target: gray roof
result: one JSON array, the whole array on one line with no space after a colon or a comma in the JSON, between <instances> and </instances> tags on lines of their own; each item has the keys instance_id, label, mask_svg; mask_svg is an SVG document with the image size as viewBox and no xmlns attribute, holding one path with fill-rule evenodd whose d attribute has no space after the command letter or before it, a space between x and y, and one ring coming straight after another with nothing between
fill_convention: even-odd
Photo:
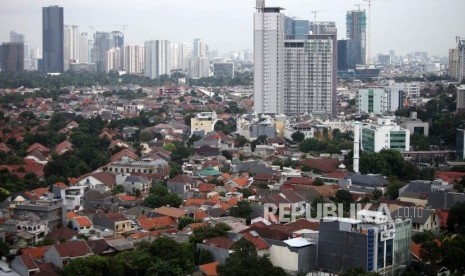
<instances>
[{"instance_id":1,"label":"gray roof","mask_svg":"<svg viewBox=\"0 0 465 276\"><path fill-rule=\"evenodd\" d=\"M238 165L238 170L241 172L248 172L252 174L265 173L273 174L275 172L272 168L268 167L263 163L261 161L255 160L256 161L252 161L241 163L243 164Z\"/></svg>"},{"instance_id":2,"label":"gray roof","mask_svg":"<svg viewBox=\"0 0 465 276\"><path fill-rule=\"evenodd\" d=\"M412 181L410 182L399 190L399 194L401 195L405 192L422 193L427 193L431 191L431 187L433 183L434 182L429 181L425 181L417 180L416 181Z\"/></svg>"},{"instance_id":3,"label":"gray roof","mask_svg":"<svg viewBox=\"0 0 465 276\"><path fill-rule=\"evenodd\" d=\"M403 207L398 209L391 213L392 218L395 219L399 218L404 219L411 219L412 223L425 224L428 219L435 211L436 210L426 209L422 209L415 207Z\"/></svg>"},{"instance_id":4,"label":"gray roof","mask_svg":"<svg viewBox=\"0 0 465 276\"><path fill-rule=\"evenodd\" d=\"M348 177L352 180L352 185L356 186L369 187L381 187L386 186L390 183L389 182L386 178L380 175L370 175L356 174L352 174Z\"/></svg>"},{"instance_id":5,"label":"gray roof","mask_svg":"<svg viewBox=\"0 0 465 276\"><path fill-rule=\"evenodd\" d=\"M428 205L435 209L449 209L459 203L465 202L465 194L461 193L455 193L449 192L451 193L429 193L427 198L428 200Z\"/></svg>"},{"instance_id":6,"label":"gray roof","mask_svg":"<svg viewBox=\"0 0 465 276\"><path fill-rule=\"evenodd\" d=\"M144 176L131 175L126 177L125 182L134 182L147 183L150 181Z\"/></svg>"}]
</instances>

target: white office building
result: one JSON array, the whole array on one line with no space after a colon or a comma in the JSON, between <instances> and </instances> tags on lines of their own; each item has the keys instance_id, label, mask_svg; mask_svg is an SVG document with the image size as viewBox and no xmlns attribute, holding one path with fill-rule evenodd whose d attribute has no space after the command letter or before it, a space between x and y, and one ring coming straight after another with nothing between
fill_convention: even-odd
<instances>
[{"instance_id":1,"label":"white office building","mask_svg":"<svg viewBox=\"0 0 465 276\"><path fill-rule=\"evenodd\" d=\"M256 0L256 11L254 14L254 111L257 113L267 113L280 114L284 112L284 32L285 15L280 12L282 8L274 7L265 7L265 0Z\"/></svg>"},{"instance_id":2,"label":"white office building","mask_svg":"<svg viewBox=\"0 0 465 276\"><path fill-rule=\"evenodd\" d=\"M192 57L190 58L189 59L189 66L188 70L190 78L195 79L203 78L211 76L210 75L209 62L207 57Z\"/></svg>"},{"instance_id":3,"label":"white office building","mask_svg":"<svg viewBox=\"0 0 465 276\"><path fill-rule=\"evenodd\" d=\"M105 60L105 72L116 71L121 70L122 66L121 65L122 56L121 49L119 48L112 48L105 52L106 53Z\"/></svg>"},{"instance_id":4,"label":"white office building","mask_svg":"<svg viewBox=\"0 0 465 276\"><path fill-rule=\"evenodd\" d=\"M367 114L382 115L388 111L388 95L387 91L383 88L365 88L363 89L359 89L356 96L356 102L357 114L361 114L363 113Z\"/></svg>"},{"instance_id":5,"label":"white office building","mask_svg":"<svg viewBox=\"0 0 465 276\"><path fill-rule=\"evenodd\" d=\"M370 123L362 125L361 137L361 147L363 151L370 152L378 152L384 149L392 149L400 151L409 151L410 145L410 130L402 128L394 122L395 118L394 116L386 116L378 118L377 123Z\"/></svg>"}]
</instances>

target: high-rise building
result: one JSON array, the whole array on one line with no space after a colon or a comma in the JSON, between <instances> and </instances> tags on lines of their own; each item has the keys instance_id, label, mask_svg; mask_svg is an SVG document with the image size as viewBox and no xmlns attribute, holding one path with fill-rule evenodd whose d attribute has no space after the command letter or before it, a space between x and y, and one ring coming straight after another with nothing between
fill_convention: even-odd
<instances>
[{"instance_id":1,"label":"high-rise building","mask_svg":"<svg viewBox=\"0 0 465 276\"><path fill-rule=\"evenodd\" d=\"M182 69L186 71L188 70L189 64L189 58L192 57L193 50L192 49L192 44L185 42L184 42L180 44L180 52L179 50L180 55L179 59L182 64Z\"/></svg>"},{"instance_id":2,"label":"high-rise building","mask_svg":"<svg viewBox=\"0 0 465 276\"><path fill-rule=\"evenodd\" d=\"M122 57L121 49L119 48L112 48L105 52L105 72L107 73L111 71L118 71L122 69L122 63L121 65Z\"/></svg>"},{"instance_id":3,"label":"high-rise building","mask_svg":"<svg viewBox=\"0 0 465 276\"><path fill-rule=\"evenodd\" d=\"M460 63L459 62L459 49L457 48L452 48L454 49L449 49L449 58L448 73L451 78L458 79L459 75L459 73L458 75Z\"/></svg>"},{"instance_id":4,"label":"high-rise building","mask_svg":"<svg viewBox=\"0 0 465 276\"><path fill-rule=\"evenodd\" d=\"M367 44L366 35L366 27L367 29L366 20L366 14L364 10L353 10L347 12L346 19L346 24L347 38L349 38L351 42L351 53L352 57L356 64L367 64L366 48Z\"/></svg>"},{"instance_id":5,"label":"high-rise building","mask_svg":"<svg viewBox=\"0 0 465 276\"><path fill-rule=\"evenodd\" d=\"M128 74L141 74L144 70L144 47L142 47L138 45L131 44L124 47L124 71L125 69Z\"/></svg>"},{"instance_id":6,"label":"high-rise building","mask_svg":"<svg viewBox=\"0 0 465 276\"><path fill-rule=\"evenodd\" d=\"M215 62L213 65L213 73L215 77L219 77L232 78L234 77L234 63L232 62Z\"/></svg>"},{"instance_id":7,"label":"high-rise building","mask_svg":"<svg viewBox=\"0 0 465 276\"><path fill-rule=\"evenodd\" d=\"M171 69L175 70L182 69L182 63L180 60L180 43L175 42L171 42L170 45L170 59Z\"/></svg>"},{"instance_id":8,"label":"high-rise building","mask_svg":"<svg viewBox=\"0 0 465 276\"><path fill-rule=\"evenodd\" d=\"M193 40L193 57L201 57L206 56L208 46L200 39L197 38Z\"/></svg>"},{"instance_id":9,"label":"high-rise building","mask_svg":"<svg viewBox=\"0 0 465 276\"><path fill-rule=\"evenodd\" d=\"M460 37L457 37L456 40L457 40L458 58L458 79L457 77L459 84L461 84L465 82L465 39Z\"/></svg>"},{"instance_id":10,"label":"high-rise building","mask_svg":"<svg viewBox=\"0 0 465 276\"><path fill-rule=\"evenodd\" d=\"M285 45L284 96L284 111L286 115L300 115L305 113L332 117L336 116L336 86L337 82L336 78L337 60L336 55L337 33L334 22L312 22L310 25L310 35L305 35L299 34L295 35L294 33L286 35Z\"/></svg>"},{"instance_id":11,"label":"high-rise building","mask_svg":"<svg viewBox=\"0 0 465 276\"><path fill-rule=\"evenodd\" d=\"M50 6L48 7L43 7L42 11L43 21L42 20L43 26L42 30L43 32L42 42L43 44L43 71L47 73L54 72L64 72L64 35L63 12L63 7L55 6Z\"/></svg>"},{"instance_id":12,"label":"high-rise building","mask_svg":"<svg viewBox=\"0 0 465 276\"><path fill-rule=\"evenodd\" d=\"M465 129L456 129L456 151L457 159L462 161L465 160Z\"/></svg>"},{"instance_id":13,"label":"high-rise building","mask_svg":"<svg viewBox=\"0 0 465 276\"><path fill-rule=\"evenodd\" d=\"M209 62L207 57L192 57L190 58L189 59L189 64L188 73L190 78L195 79L210 77Z\"/></svg>"},{"instance_id":14,"label":"high-rise building","mask_svg":"<svg viewBox=\"0 0 465 276\"><path fill-rule=\"evenodd\" d=\"M79 39L80 37L79 30L77 25L65 25L64 28L64 69L65 71L69 69L69 64L72 63L80 62L79 59L80 43Z\"/></svg>"},{"instance_id":15,"label":"high-rise building","mask_svg":"<svg viewBox=\"0 0 465 276\"><path fill-rule=\"evenodd\" d=\"M1 48L0 54L1 53L0 59L1 69L3 71L14 73L22 72L24 69L24 43L20 42L12 42L8 43L2 43Z\"/></svg>"},{"instance_id":16,"label":"high-rise building","mask_svg":"<svg viewBox=\"0 0 465 276\"><path fill-rule=\"evenodd\" d=\"M381 115L386 113L388 110L388 95L387 91L383 88L365 88L363 89L359 89L356 96L356 110L358 114L364 113L367 114Z\"/></svg>"},{"instance_id":17,"label":"high-rise building","mask_svg":"<svg viewBox=\"0 0 465 276\"><path fill-rule=\"evenodd\" d=\"M147 42L146 40L144 49L145 51L145 76L152 78L157 78L162 75L169 75L171 70L170 59L170 42L167 40L152 40Z\"/></svg>"},{"instance_id":18,"label":"high-rise building","mask_svg":"<svg viewBox=\"0 0 465 276\"><path fill-rule=\"evenodd\" d=\"M106 68L106 52L112 48L118 48L123 49L124 45L124 34L119 31L115 31L111 32L96 32L94 35L94 42L91 55L91 61L97 64L97 72L105 72Z\"/></svg>"},{"instance_id":19,"label":"high-rise building","mask_svg":"<svg viewBox=\"0 0 465 276\"><path fill-rule=\"evenodd\" d=\"M79 39L79 58L78 56L79 63L89 63L90 59L90 49L88 33L81 33Z\"/></svg>"},{"instance_id":20,"label":"high-rise building","mask_svg":"<svg viewBox=\"0 0 465 276\"><path fill-rule=\"evenodd\" d=\"M10 42L25 43L25 38L23 34L17 33L14 31L10 31Z\"/></svg>"},{"instance_id":21,"label":"high-rise building","mask_svg":"<svg viewBox=\"0 0 465 276\"><path fill-rule=\"evenodd\" d=\"M350 40L347 39L337 40L337 70L340 71L345 71L349 69L350 68L355 68L355 64L354 63L350 58L351 57L350 52Z\"/></svg>"},{"instance_id":22,"label":"high-rise building","mask_svg":"<svg viewBox=\"0 0 465 276\"><path fill-rule=\"evenodd\" d=\"M265 7L265 0L256 0L256 11L254 14L254 111L257 113L267 113L280 114L284 112L284 57L285 53L284 48L285 20L285 16L281 12L282 8L276 7Z\"/></svg>"},{"instance_id":23,"label":"high-rise building","mask_svg":"<svg viewBox=\"0 0 465 276\"><path fill-rule=\"evenodd\" d=\"M456 94L456 111L459 112L465 112L465 85L461 85L456 88L457 89Z\"/></svg>"}]
</instances>

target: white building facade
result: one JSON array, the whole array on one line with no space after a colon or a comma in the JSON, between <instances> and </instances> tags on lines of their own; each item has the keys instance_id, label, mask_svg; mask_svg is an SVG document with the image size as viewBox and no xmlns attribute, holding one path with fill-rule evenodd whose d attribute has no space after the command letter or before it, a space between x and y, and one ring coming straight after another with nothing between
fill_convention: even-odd
<instances>
[{"instance_id":1,"label":"white building facade","mask_svg":"<svg viewBox=\"0 0 465 276\"><path fill-rule=\"evenodd\" d=\"M395 117L386 116L378 119L377 123L362 124L361 137L361 147L363 151L368 152L378 152L384 149L392 149L400 151L409 151L410 147L410 130L402 128L398 125L394 123Z\"/></svg>"}]
</instances>

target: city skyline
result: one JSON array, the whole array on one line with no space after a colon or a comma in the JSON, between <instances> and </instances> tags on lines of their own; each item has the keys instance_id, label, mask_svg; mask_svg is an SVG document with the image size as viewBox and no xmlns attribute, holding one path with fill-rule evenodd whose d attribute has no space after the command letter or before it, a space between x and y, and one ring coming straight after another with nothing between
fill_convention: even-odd
<instances>
[{"instance_id":1,"label":"city skyline","mask_svg":"<svg viewBox=\"0 0 465 276\"><path fill-rule=\"evenodd\" d=\"M3 19L0 29L0 42L8 42L10 31L15 31L24 35L29 47L41 47L41 7L57 4L64 7L64 23L68 25L78 25L81 32L93 33L89 26L96 26L93 31L107 31L120 30L125 32L126 42L143 45L144 41L158 38L173 41L191 41L195 38L199 38L209 44L211 48L223 52L253 48L253 33L249 31L253 23L253 15L254 1L241 0L232 2L212 0L189 1L185 0L173 1L161 0L156 2L143 0L136 5L128 1L93 1L85 0L74 2L40 0L32 2L21 0L13 2L9 1L3 5L0 15ZM391 49L400 54L404 54L416 51L424 51L432 55L447 56L448 49L454 47L456 35L465 36L465 32L459 27L465 25L465 19L459 15L465 6L465 2L458 0L450 0L447 6L439 0L430 0L426 1L412 0L407 3L397 0L379 0L372 3L371 55L375 56L379 53L386 53ZM345 0L326 1L320 0L310 3L303 0L288 1L280 0L269 0L267 5L285 7L284 13L289 16L295 16L299 18L313 20L312 10L323 10L317 16L317 21L335 21L338 29L338 39L345 38L345 17L348 10L358 9L355 5L361 1ZM124 31L120 25L127 25Z\"/></svg>"}]
</instances>

